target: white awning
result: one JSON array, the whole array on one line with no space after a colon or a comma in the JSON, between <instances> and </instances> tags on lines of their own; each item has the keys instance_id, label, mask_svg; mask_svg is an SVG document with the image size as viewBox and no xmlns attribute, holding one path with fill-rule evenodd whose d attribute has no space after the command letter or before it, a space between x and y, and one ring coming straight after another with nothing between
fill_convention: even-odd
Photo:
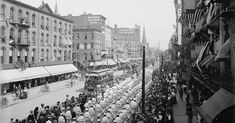
<instances>
[{"instance_id":1,"label":"white awning","mask_svg":"<svg viewBox=\"0 0 235 123\"><path fill-rule=\"evenodd\" d=\"M223 45L219 51L215 59L216 61L219 60L230 58L229 54L228 56L230 49L231 51L231 39L229 38Z\"/></svg>"},{"instance_id":2,"label":"white awning","mask_svg":"<svg viewBox=\"0 0 235 123\"><path fill-rule=\"evenodd\" d=\"M235 96L231 93L222 88L219 90L203 104L199 107L199 110L198 110L200 114L207 122L207 123L211 123L216 116L222 111L227 108L233 105L235 105L235 98L234 98Z\"/></svg>"},{"instance_id":3,"label":"white awning","mask_svg":"<svg viewBox=\"0 0 235 123\"><path fill-rule=\"evenodd\" d=\"M33 67L31 68L27 68L24 70L18 69L2 70L0 72L0 84L6 83L19 81L31 79L44 77L49 76L51 75L43 68L45 67Z\"/></svg>"},{"instance_id":4,"label":"white awning","mask_svg":"<svg viewBox=\"0 0 235 123\"><path fill-rule=\"evenodd\" d=\"M49 66L44 66L45 69L52 75L57 75L61 74L70 73L78 71L78 69L72 64L65 64L61 65L57 65Z\"/></svg>"}]
</instances>

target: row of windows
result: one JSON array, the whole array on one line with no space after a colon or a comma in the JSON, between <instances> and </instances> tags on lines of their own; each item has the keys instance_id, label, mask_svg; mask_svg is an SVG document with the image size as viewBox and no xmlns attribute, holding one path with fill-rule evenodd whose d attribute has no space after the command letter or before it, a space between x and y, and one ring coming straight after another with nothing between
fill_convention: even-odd
<instances>
[{"instance_id":1,"label":"row of windows","mask_svg":"<svg viewBox=\"0 0 235 123\"><path fill-rule=\"evenodd\" d=\"M25 33L25 35L23 35L22 30L18 30L18 41L15 36L16 34L15 35L15 30L16 29L12 28L10 30L10 40L14 40L13 41L17 40L18 43L21 43L22 37L24 36L26 41L29 41L29 38L30 34L28 30ZM42 46L49 44L49 34L47 33L48 34L41 33L40 44ZM0 30L1 38L2 42L5 42L6 38L6 27L2 26ZM32 38L31 36L32 41L32 45L36 45L36 33L34 30L32 33ZM57 37L55 34L54 37L53 46L56 46L57 44ZM62 46L62 36L59 36L59 46ZM65 37L66 42L68 38L70 40L72 39L70 38L69 38ZM45 39L45 43L44 41ZM47 36L44 36L45 35Z\"/></svg>"},{"instance_id":2,"label":"row of windows","mask_svg":"<svg viewBox=\"0 0 235 123\"><path fill-rule=\"evenodd\" d=\"M81 39L86 40L90 39L93 40L94 38L94 33L89 33L91 34L85 33L82 35L79 34L81 33L76 33L75 38L77 40Z\"/></svg>"},{"instance_id":3,"label":"row of windows","mask_svg":"<svg viewBox=\"0 0 235 123\"><path fill-rule=\"evenodd\" d=\"M78 50L81 49L94 49L94 43L78 43L76 47Z\"/></svg>"},{"instance_id":4,"label":"row of windows","mask_svg":"<svg viewBox=\"0 0 235 123\"><path fill-rule=\"evenodd\" d=\"M23 19L25 23L26 24L30 25L30 14L27 10L26 14L26 17L23 17L23 10L21 9L18 11L18 20L14 20L17 19L15 16L15 9L16 8L12 7L10 9L10 17L11 21L19 21L17 22L21 23ZM49 30L49 28L50 22L48 17L47 16L46 20L44 16L41 16L41 29L45 29ZM4 18L6 18L6 5L2 4L1 6L0 13L1 11L0 15ZM70 35L71 33L71 24L68 25L69 26L69 30L66 22L64 25L64 33L67 34L67 31ZM32 14L32 19L31 21L32 27L36 27L36 14ZM54 30L56 33L57 29L57 22L58 21L54 20ZM59 32L63 33L62 32L62 23L60 20L59 25Z\"/></svg>"},{"instance_id":5,"label":"row of windows","mask_svg":"<svg viewBox=\"0 0 235 123\"><path fill-rule=\"evenodd\" d=\"M23 58L25 62L28 62L33 61L34 63L36 56L36 48L32 49L31 54L30 53L28 49L24 50L17 50L13 48L10 48L8 56L9 64L10 64L17 60L18 62L18 60L22 60L22 58ZM43 50L45 49L41 49L40 54L39 62L45 61L49 61L49 49ZM7 56L6 52L6 48L4 47L3 46L0 50L0 52L1 64L5 64L6 62L6 56ZM57 54L57 50L54 50L53 55L53 59L52 59L53 61L58 60L60 61L62 56L62 52L60 49ZM72 59L71 58L71 51L64 51L64 61ZM31 56L31 59L28 58Z\"/></svg>"},{"instance_id":6,"label":"row of windows","mask_svg":"<svg viewBox=\"0 0 235 123\"><path fill-rule=\"evenodd\" d=\"M89 56L92 61L94 59L94 55L91 53L82 53L84 54L77 53L73 53L73 59L79 59L88 60L88 58Z\"/></svg>"}]
</instances>

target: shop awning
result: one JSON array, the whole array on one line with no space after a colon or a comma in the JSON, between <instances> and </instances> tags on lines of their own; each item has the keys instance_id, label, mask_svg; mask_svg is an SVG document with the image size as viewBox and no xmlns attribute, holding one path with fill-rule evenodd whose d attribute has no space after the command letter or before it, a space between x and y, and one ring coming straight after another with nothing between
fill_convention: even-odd
<instances>
[{"instance_id":1,"label":"shop awning","mask_svg":"<svg viewBox=\"0 0 235 123\"><path fill-rule=\"evenodd\" d=\"M201 66L208 66L212 63L215 62L215 55L210 55L208 56L201 62Z\"/></svg>"},{"instance_id":2,"label":"shop awning","mask_svg":"<svg viewBox=\"0 0 235 123\"><path fill-rule=\"evenodd\" d=\"M48 66L44 66L45 69L52 75L56 75L68 73L75 72L79 70L72 64L64 64L62 65L58 65Z\"/></svg>"},{"instance_id":3,"label":"shop awning","mask_svg":"<svg viewBox=\"0 0 235 123\"><path fill-rule=\"evenodd\" d=\"M231 49L231 39L229 38L223 45L219 51L215 59L217 62L217 60L221 60L230 58L229 53Z\"/></svg>"},{"instance_id":4,"label":"shop awning","mask_svg":"<svg viewBox=\"0 0 235 123\"><path fill-rule=\"evenodd\" d=\"M0 84L6 83L19 81L31 79L44 77L49 76L51 75L43 68L45 67L33 67L31 68L27 68L24 70L18 69L2 70L0 72Z\"/></svg>"},{"instance_id":5,"label":"shop awning","mask_svg":"<svg viewBox=\"0 0 235 123\"><path fill-rule=\"evenodd\" d=\"M216 116L222 111L227 108L233 105L235 105L235 101L233 100L235 100L234 95L222 88L219 90L203 104L198 109L198 110L200 114L203 118L204 119L205 119L207 123L211 123Z\"/></svg>"}]
</instances>

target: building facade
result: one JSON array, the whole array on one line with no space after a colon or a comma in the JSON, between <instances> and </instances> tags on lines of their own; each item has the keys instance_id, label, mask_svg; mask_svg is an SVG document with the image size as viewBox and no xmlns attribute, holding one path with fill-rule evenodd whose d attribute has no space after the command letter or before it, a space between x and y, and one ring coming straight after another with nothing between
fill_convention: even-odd
<instances>
[{"instance_id":1,"label":"building facade","mask_svg":"<svg viewBox=\"0 0 235 123\"><path fill-rule=\"evenodd\" d=\"M137 25L135 25L135 28L118 28L116 24L112 31L112 49L114 49L120 51L121 51L123 57L128 58L139 58L140 56L140 50L141 46L140 37L140 27Z\"/></svg>"},{"instance_id":2,"label":"building facade","mask_svg":"<svg viewBox=\"0 0 235 123\"><path fill-rule=\"evenodd\" d=\"M13 70L22 67L27 70L32 69L28 67L39 67L51 65L56 67L56 65L60 65L72 63L72 21L61 17L62 16L55 15L47 3L42 3L42 5L37 8L18 1L12 0L1 0L0 3L1 9L0 14L1 18L0 22L1 28L0 34L1 38L0 47L1 45L0 54L1 61L0 64L1 72L0 76L4 75L4 73L9 73L9 69ZM12 82L9 80L4 80L4 78L1 78L4 83ZM38 77L32 77L33 80ZM19 80L25 80L23 78ZM16 82L17 80L11 80ZM14 71L11 73L14 74Z\"/></svg>"},{"instance_id":3,"label":"building facade","mask_svg":"<svg viewBox=\"0 0 235 123\"><path fill-rule=\"evenodd\" d=\"M81 70L85 70L90 66L90 62L96 61L100 61L101 59L102 41L104 40L101 31L97 29L74 29L73 32L74 30L73 44L74 42L73 49L73 62L76 67Z\"/></svg>"},{"instance_id":4,"label":"building facade","mask_svg":"<svg viewBox=\"0 0 235 123\"><path fill-rule=\"evenodd\" d=\"M180 66L183 66L182 73L182 79L188 82L189 87L193 93L197 93L199 95L194 97L198 107L197 108L198 117L201 121L199 122L215 123L226 122L230 122L235 113L228 113L234 110L235 105L233 99L234 95L235 69L235 54L234 48L235 36L234 30L235 16L234 12L235 8L235 4L234 1L226 0L222 1L216 0L205 0L207 1L199 0L182 0L182 14L178 21L182 24L182 35L181 39L182 41L180 61ZM220 110L217 106L219 106ZM213 110L213 112L209 111Z\"/></svg>"}]
</instances>

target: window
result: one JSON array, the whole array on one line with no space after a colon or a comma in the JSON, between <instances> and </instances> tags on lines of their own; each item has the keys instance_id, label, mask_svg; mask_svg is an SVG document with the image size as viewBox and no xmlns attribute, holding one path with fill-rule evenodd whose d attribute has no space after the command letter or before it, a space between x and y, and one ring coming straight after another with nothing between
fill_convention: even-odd
<instances>
[{"instance_id":1,"label":"window","mask_svg":"<svg viewBox=\"0 0 235 123\"><path fill-rule=\"evenodd\" d=\"M58 31L57 30L57 22L58 21L54 20L54 32Z\"/></svg>"},{"instance_id":2,"label":"window","mask_svg":"<svg viewBox=\"0 0 235 123\"><path fill-rule=\"evenodd\" d=\"M41 33L41 41L40 42L41 46L44 46L44 40L43 42L44 38L44 33Z\"/></svg>"},{"instance_id":3,"label":"window","mask_svg":"<svg viewBox=\"0 0 235 123\"><path fill-rule=\"evenodd\" d=\"M9 53L9 63L13 63L13 55L14 49L12 48L10 48Z\"/></svg>"},{"instance_id":4,"label":"window","mask_svg":"<svg viewBox=\"0 0 235 123\"><path fill-rule=\"evenodd\" d=\"M22 30L19 29L18 32L18 43L21 43L22 35Z\"/></svg>"},{"instance_id":5,"label":"window","mask_svg":"<svg viewBox=\"0 0 235 123\"><path fill-rule=\"evenodd\" d=\"M29 16L30 16L29 12L26 12L26 20L25 20L27 24L29 24L29 20L30 20Z\"/></svg>"},{"instance_id":6,"label":"window","mask_svg":"<svg viewBox=\"0 0 235 123\"><path fill-rule=\"evenodd\" d=\"M32 26L35 27L36 27L36 23L35 25L36 21L36 15L34 13L32 16Z\"/></svg>"},{"instance_id":7,"label":"window","mask_svg":"<svg viewBox=\"0 0 235 123\"><path fill-rule=\"evenodd\" d=\"M77 32L76 39L79 40L80 36L79 32L78 34Z\"/></svg>"},{"instance_id":8,"label":"window","mask_svg":"<svg viewBox=\"0 0 235 123\"><path fill-rule=\"evenodd\" d=\"M18 23L21 23L23 18L22 17L22 11L21 8L18 12Z\"/></svg>"},{"instance_id":9,"label":"window","mask_svg":"<svg viewBox=\"0 0 235 123\"><path fill-rule=\"evenodd\" d=\"M47 49L46 52L46 61L49 61L49 49Z\"/></svg>"},{"instance_id":10,"label":"window","mask_svg":"<svg viewBox=\"0 0 235 123\"><path fill-rule=\"evenodd\" d=\"M44 29L44 18L45 17L41 16L41 29Z\"/></svg>"},{"instance_id":11,"label":"window","mask_svg":"<svg viewBox=\"0 0 235 123\"><path fill-rule=\"evenodd\" d=\"M61 50L59 50L58 59L58 61L61 61Z\"/></svg>"},{"instance_id":12,"label":"window","mask_svg":"<svg viewBox=\"0 0 235 123\"><path fill-rule=\"evenodd\" d=\"M64 61L68 60L67 59L67 51L64 51Z\"/></svg>"},{"instance_id":13,"label":"window","mask_svg":"<svg viewBox=\"0 0 235 123\"><path fill-rule=\"evenodd\" d=\"M64 33L67 34L67 23L65 23L65 28Z\"/></svg>"},{"instance_id":14,"label":"window","mask_svg":"<svg viewBox=\"0 0 235 123\"><path fill-rule=\"evenodd\" d=\"M5 18L6 12L6 7L3 3L1 6L1 13L0 14L2 18Z\"/></svg>"},{"instance_id":15,"label":"window","mask_svg":"<svg viewBox=\"0 0 235 123\"><path fill-rule=\"evenodd\" d=\"M87 53L84 53L84 59L86 62L87 58Z\"/></svg>"},{"instance_id":16,"label":"window","mask_svg":"<svg viewBox=\"0 0 235 123\"><path fill-rule=\"evenodd\" d=\"M44 60L44 49L41 49L41 53L40 60L42 63Z\"/></svg>"},{"instance_id":17,"label":"window","mask_svg":"<svg viewBox=\"0 0 235 123\"><path fill-rule=\"evenodd\" d=\"M94 43L91 43L91 49L94 49Z\"/></svg>"},{"instance_id":18,"label":"window","mask_svg":"<svg viewBox=\"0 0 235 123\"><path fill-rule=\"evenodd\" d=\"M17 61L20 61L21 59L21 54L22 50L17 50Z\"/></svg>"},{"instance_id":19,"label":"window","mask_svg":"<svg viewBox=\"0 0 235 123\"><path fill-rule=\"evenodd\" d=\"M84 40L87 40L87 33L84 33Z\"/></svg>"},{"instance_id":20,"label":"window","mask_svg":"<svg viewBox=\"0 0 235 123\"><path fill-rule=\"evenodd\" d=\"M32 52L32 56L31 59L32 57L32 62L34 62L36 57L36 49L33 49Z\"/></svg>"},{"instance_id":21,"label":"window","mask_svg":"<svg viewBox=\"0 0 235 123\"><path fill-rule=\"evenodd\" d=\"M46 46L49 46L49 34L47 34L46 37Z\"/></svg>"},{"instance_id":22,"label":"window","mask_svg":"<svg viewBox=\"0 0 235 123\"><path fill-rule=\"evenodd\" d=\"M1 35L0 39L1 38L0 40L3 42L5 42L6 38L5 35L6 31L5 33L6 29L4 26L2 26L0 32L0 37Z\"/></svg>"},{"instance_id":23,"label":"window","mask_svg":"<svg viewBox=\"0 0 235 123\"><path fill-rule=\"evenodd\" d=\"M62 22L59 22L59 27L60 25L59 30L60 34L62 31Z\"/></svg>"},{"instance_id":24,"label":"window","mask_svg":"<svg viewBox=\"0 0 235 123\"><path fill-rule=\"evenodd\" d=\"M27 48L24 53L25 61L25 63L28 62L28 56L29 52Z\"/></svg>"},{"instance_id":25,"label":"window","mask_svg":"<svg viewBox=\"0 0 235 123\"><path fill-rule=\"evenodd\" d=\"M53 56L53 61L55 61L57 57L57 52L58 51L54 50L54 56L53 54L54 58Z\"/></svg>"},{"instance_id":26,"label":"window","mask_svg":"<svg viewBox=\"0 0 235 123\"><path fill-rule=\"evenodd\" d=\"M0 54L1 64L4 64L5 58L5 51L6 51L5 47L2 47L0 50Z\"/></svg>"},{"instance_id":27,"label":"window","mask_svg":"<svg viewBox=\"0 0 235 123\"><path fill-rule=\"evenodd\" d=\"M69 51L68 56L69 61L71 58L71 51Z\"/></svg>"},{"instance_id":28,"label":"window","mask_svg":"<svg viewBox=\"0 0 235 123\"><path fill-rule=\"evenodd\" d=\"M62 37L60 35L59 40L59 47L62 47Z\"/></svg>"},{"instance_id":29,"label":"window","mask_svg":"<svg viewBox=\"0 0 235 123\"><path fill-rule=\"evenodd\" d=\"M32 45L36 45L36 32L33 32L32 35Z\"/></svg>"},{"instance_id":30,"label":"window","mask_svg":"<svg viewBox=\"0 0 235 123\"><path fill-rule=\"evenodd\" d=\"M49 18L47 18L46 21L46 29L49 30Z\"/></svg>"},{"instance_id":31,"label":"window","mask_svg":"<svg viewBox=\"0 0 235 123\"><path fill-rule=\"evenodd\" d=\"M91 39L94 39L94 33L89 34L91 35Z\"/></svg>"},{"instance_id":32,"label":"window","mask_svg":"<svg viewBox=\"0 0 235 123\"><path fill-rule=\"evenodd\" d=\"M29 41L29 32L30 31L26 30L25 35L25 39L28 44Z\"/></svg>"},{"instance_id":33,"label":"window","mask_svg":"<svg viewBox=\"0 0 235 123\"><path fill-rule=\"evenodd\" d=\"M57 36L55 34L54 37L53 46L56 46L57 38Z\"/></svg>"},{"instance_id":34,"label":"window","mask_svg":"<svg viewBox=\"0 0 235 123\"><path fill-rule=\"evenodd\" d=\"M87 43L84 43L84 49L87 49Z\"/></svg>"},{"instance_id":35,"label":"window","mask_svg":"<svg viewBox=\"0 0 235 123\"><path fill-rule=\"evenodd\" d=\"M80 48L80 44L78 42L77 47L78 51Z\"/></svg>"},{"instance_id":36,"label":"window","mask_svg":"<svg viewBox=\"0 0 235 123\"><path fill-rule=\"evenodd\" d=\"M69 32L67 33L71 34L71 25L69 23Z\"/></svg>"},{"instance_id":37,"label":"window","mask_svg":"<svg viewBox=\"0 0 235 123\"><path fill-rule=\"evenodd\" d=\"M16 10L12 7L10 10L10 17L12 21L15 19L14 12L15 14L14 10Z\"/></svg>"}]
</instances>

